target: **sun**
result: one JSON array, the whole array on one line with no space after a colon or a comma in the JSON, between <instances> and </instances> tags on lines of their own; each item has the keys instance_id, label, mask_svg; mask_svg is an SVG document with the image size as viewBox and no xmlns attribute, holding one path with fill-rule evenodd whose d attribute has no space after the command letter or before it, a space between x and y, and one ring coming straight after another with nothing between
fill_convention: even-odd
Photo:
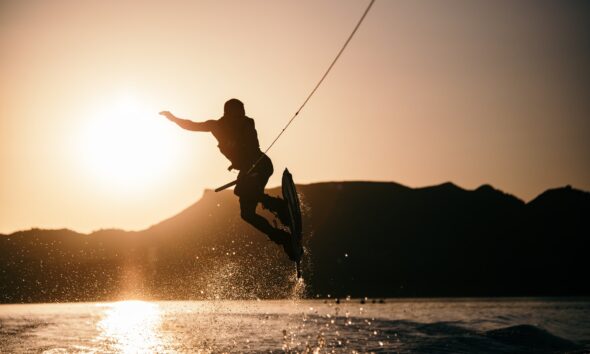
<instances>
[{"instance_id":1,"label":"sun","mask_svg":"<svg viewBox=\"0 0 590 354\"><path fill-rule=\"evenodd\" d=\"M107 99L97 104L85 121L80 143L82 147L80 157L91 176L109 187L127 190L140 189L154 184L173 169L177 160L179 148L179 141L170 122L158 115L159 110L155 107L151 107L148 101L140 99L136 94L124 93Z\"/></svg>"}]
</instances>

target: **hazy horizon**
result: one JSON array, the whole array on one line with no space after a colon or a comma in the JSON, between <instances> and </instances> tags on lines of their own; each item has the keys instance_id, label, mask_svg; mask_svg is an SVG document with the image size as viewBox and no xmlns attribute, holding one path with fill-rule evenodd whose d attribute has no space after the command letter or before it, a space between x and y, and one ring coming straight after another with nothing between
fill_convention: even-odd
<instances>
[{"instance_id":1,"label":"hazy horizon","mask_svg":"<svg viewBox=\"0 0 590 354\"><path fill-rule=\"evenodd\" d=\"M198 200L205 189L212 189L235 179L211 135L184 131L157 114L162 109L195 121L219 118L226 100L235 96L245 102L246 114L255 119L262 150L267 147L315 85L365 9L369 1L211 1L127 2L59 0L50 2L28 1L0 2L0 134L0 234L33 228L67 228L81 232L110 228L140 230L178 213ZM568 185L590 191L590 103L586 89L590 83L589 6L583 2L524 1L516 3L473 1L377 1L331 75L270 153L276 170L268 187L279 186L281 169L289 167L297 183L359 180L395 182L414 188L451 182L469 190L487 183L528 202L547 189Z\"/></svg>"}]
</instances>

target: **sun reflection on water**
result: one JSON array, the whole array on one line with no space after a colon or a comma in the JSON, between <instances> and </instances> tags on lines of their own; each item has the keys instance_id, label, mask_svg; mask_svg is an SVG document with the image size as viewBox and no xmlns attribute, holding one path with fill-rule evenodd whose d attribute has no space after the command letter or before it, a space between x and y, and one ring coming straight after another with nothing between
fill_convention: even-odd
<instances>
[{"instance_id":1,"label":"sun reflection on water","mask_svg":"<svg viewBox=\"0 0 590 354\"><path fill-rule=\"evenodd\" d=\"M104 317L97 325L101 333L99 340L110 350L122 353L136 353L159 352L164 347L164 343L160 329L161 325L161 313L159 304L141 301L123 301L110 304L102 304L98 306L105 306Z\"/></svg>"}]
</instances>

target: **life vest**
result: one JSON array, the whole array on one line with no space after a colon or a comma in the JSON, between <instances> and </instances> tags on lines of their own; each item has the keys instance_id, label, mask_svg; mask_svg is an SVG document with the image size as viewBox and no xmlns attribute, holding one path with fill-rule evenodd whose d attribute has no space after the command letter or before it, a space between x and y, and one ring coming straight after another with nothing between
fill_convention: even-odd
<instances>
[{"instance_id":1,"label":"life vest","mask_svg":"<svg viewBox=\"0 0 590 354\"><path fill-rule=\"evenodd\" d=\"M255 127L254 120L248 117L228 117L224 116L218 120L215 129L212 130L212 133L218 142L218 147L221 152L232 164L233 168L238 170L250 168L252 165L261 154L257 133Z\"/></svg>"}]
</instances>

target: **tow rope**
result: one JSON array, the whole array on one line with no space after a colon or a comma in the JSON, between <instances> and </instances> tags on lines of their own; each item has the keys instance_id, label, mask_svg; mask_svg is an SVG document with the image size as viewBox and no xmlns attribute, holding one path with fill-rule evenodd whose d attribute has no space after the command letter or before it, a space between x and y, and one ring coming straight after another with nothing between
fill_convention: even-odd
<instances>
[{"instance_id":1,"label":"tow rope","mask_svg":"<svg viewBox=\"0 0 590 354\"><path fill-rule=\"evenodd\" d=\"M282 130L258 159L254 163L247 172L246 175L251 173L264 156L274 145L299 114L323 82L342 54L355 34L376 0L371 0L360 19L340 50L316 85ZM235 180L215 189L216 193L237 184L238 179Z\"/></svg>"}]
</instances>

